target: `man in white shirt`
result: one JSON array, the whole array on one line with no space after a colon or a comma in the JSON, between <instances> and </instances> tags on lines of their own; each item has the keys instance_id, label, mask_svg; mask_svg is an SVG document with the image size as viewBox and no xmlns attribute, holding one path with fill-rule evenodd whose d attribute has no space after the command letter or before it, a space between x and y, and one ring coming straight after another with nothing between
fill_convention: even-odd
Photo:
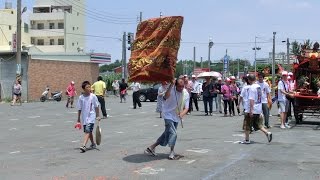
<instances>
[{"instance_id":1,"label":"man in white shirt","mask_svg":"<svg viewBox=\"0 0 320 180\"><path fill-rule=\"evenodd\" d=\"M118 97L119 85L119 84L118 80L114 80L112 84L114 95Z\"/></svg>"},{"instance_id":2,"label":"man in white shirt","mask_svg":"<svg viewBox=\"0 0 320 180\"><path fill-rule=\"evenodd\" d=\"M200 96L201 91L201 87L200 83L196 80L196 76L194 75L192 75L192 79L191 83L192 87L190 99L189 109L189 113L191 111L193 111L193 106L192 102L194 101L195 106L197 110L198 111L199 111L198 102L198 96Z\"/></svg>"},{"instance_id":3,"label":"man in white shirt","mask_svg":"<svg viewBox=\"0 0 320 180\"><path fill-rule=\"evenodd\" d=\"M251 128L252 125L256 131L261 130L266 136L269 142L273 141L272 140L272 133L267 131L263 126L262 121L261 115L262 111L262 94L261 87L257 84L255 83L256 79L254 75L252 74L248 76L248 81L251 85L249 89L248 96L249 101L247 106L245 109L245 118L244 122L243 127L245 131L245 140L240 143L245 144L250 144L249 135Z\"/></svg>"},{"instance_id":4,"label":"man in white shirt","mask_svg":"<svg viewBox=\"0 0 320 180\"><path fill-rule=\"evenodd\" d=\"M259 84L261 88L262 94L262 100L261 98L262 104L262 109L264 117L264 124L266 128L270 128L269 121L269 116L268 99L269 95L271 91L271 90L269 86L265 81L264 83L264 74L260 73L258 75L258 80L257 84Z\"/></svg>"},{"instance_id":5,"label":"man in white shirt","mask_svg":"<svg viewBox=\"0 0 320 180\"><path fill-rule=\"evenodd\" d=\"M289 91L289 86L287 82L288 73L287 71L283 71L282 73L282 77L280 81L278 83L278 98L280 114L281 122L280 128L283 129L287 128L291 128L289 125L284 122L286 122L286 118L289 106L289 102L286 97L286 95L290 96Z\"/></svg>"},{"instance_id":6,"label":"man in white shirt","mask_svg":"<svg viewBox=\"0 0 320 180\"><path fill-rule=\"evenodd\" d=\"M140 106L142 106L139 98L140 94L139 92L140 88L141 88L140 83L136 82L134 82L129 86L132 88L133 92L133 109L137 109L136 108L137 103L140 108L142 107Z\"/></svg>"},{"instance_id":7,"label":"man in white shirt","mask_svg":"<svg viewBox=\"0 0 320 180\"><path fill-rule=\"evenodd\" d=\"M162 135L158 138L156 142L150 146L145 150L145 153L156 157L155 148L159 145L164 146L168 145L171 150L169 157L172 160L176 158L174 151L174 149L177 137L177 128L178 124L187 113L189 108L189 101L190 95L184 87L184 82L181 78L176 81L177 82L173 81L168 88L164 96L164 100L162 106L162 113L165 123L165 129Z\"/></svg>"}]
</instances>

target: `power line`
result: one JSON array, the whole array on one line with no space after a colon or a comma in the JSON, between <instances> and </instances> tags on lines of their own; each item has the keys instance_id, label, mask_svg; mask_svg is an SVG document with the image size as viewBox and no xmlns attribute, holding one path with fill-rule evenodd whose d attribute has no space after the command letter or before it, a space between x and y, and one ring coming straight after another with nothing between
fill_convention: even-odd
<instances>
[{"instance_id":1,"label":"power line","mask_svg":"<svg viewBox=\"0 0 320 180\"><path fill-rule=\"evenodd\" d=\"M80 12L78 12L78 13L84 16L92 19L95 20L106 23L113 24L136 24L136 22L128 21L112 20L109 19L109 20L104 17L98 16L94 14L89 12L84 12L86 11L77 8L73 6L73 9ZM59 0L53 0L56 2L60 4L61 5L66 5L66 3L61 0L57 1Z\"/></svg>"}]
</instances>

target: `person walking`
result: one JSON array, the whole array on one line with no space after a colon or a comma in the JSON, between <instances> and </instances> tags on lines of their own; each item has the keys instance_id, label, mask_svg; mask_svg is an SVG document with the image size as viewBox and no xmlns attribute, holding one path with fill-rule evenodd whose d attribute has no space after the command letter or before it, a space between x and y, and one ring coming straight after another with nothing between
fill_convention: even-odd
<instances>
[{"instance_id":1,"label":"person walking","mask_svg":"<svg viewBox=\"0 0 320 180\"><path fill-rule=\"evenodd\" d=\"M139 98L140 94L139 91L141 87L140 85L141 84L137 82L133 82L130 86L131 89L132 87L133 93L133 109L136 109L137 104L138 105L140 109L142 106Z\"/></svg>"},{"instance_id":2,"label":"person walking","mask_svg":"<svg viewBox=\"0 0 320 180\"><path fill-rule=\"evenodd\" d=\"M260 73L258 75L258 80L257 84L259 84L262 91L262 100L261 98L262 104L262 108L264 119L264 125L266 128L270 128L269 121L269 113L268 102L268 98L270 94L271 90L269 86L264 80L264 74Z\"/></svg>"},{"instance_id":3,"label":"person walking","mask_svg":"<svg viewBox=\"0 0 320 180\"><path fill-rule=\"evenodd\" d=\"M21 98L22 87L19 81L17 80L16 80L14 85L13 86L13 93L12 91L13 95L13 98L11 106L14 106L17 101L19 101L21 107L22 103Z\"/></svg>"},{"instance_id":4,"label":"person walking","mask_svg":"<svg viewBox=\"0 0 320 180\"><path fill-rule=\"evenodd\" d=\"M201 87L200 83L196 80L196 76L194 75L192 75L192 78L191 83L192 87L190 101L189 108L190 106L192 110L193 108L192 109L193 105L193 101L197 110L198 112L199 110L198 102L198 98L200 95Z\"/></svg>"},{"instance_id":5,"label":"person walking","mask_svg":"<svg viewBox=\"0 0 320 180\"><path fill-rule=\"evenodd\" d=\"M213 108L212 106L213 102L213 97L214 87L211 81L210 77L205 77L206 82L202 85L203 95L203 100L205 112L205 116L208 116L208 111L210 114L210 116L212 116ZM208 109L208 103L209 105L209 112Z\"/></svg>"},{"instance_id":6,"label":"person walking","mask_svg":"<svg viewBox=\"0 0 320 180\"><path fill-rule=\"evenodd\" d=\"M91 87L92 90L97 97L100 104L101 112L102 110L103 119L106 118L107 118L107 116L105 104L105 100L104 96L105 98L106 85L104 81L103 81L101 76L100 75L97 79L97 83L96 81Z\"/></svg>"},{"instance_id":7,"label":"person walking","mask_svg":"<svg viewBox=\"0 0 320 180\"><path fill-rule=\"evenodd\" d=\"M119 91L120 97L120 103L125 102L126 102L126 97L128 86L128 85L125 81L125 79L122 79L121 83L119 85L119 89L120 93Z\"/></svg>"},{"instance_id":8,"label":"person walking","mask_svg":"<svg viewBox=\"0 0 320 180\"><path fill-rule=\"evenodd\" d=\"M289 102L288 111L286 121L286 123L288 123L288 119L292 119L292 109L294 112L294 98L292 98L289 96L287 96L287 98ZM288 74L288 82L289 92L295 91L294 90L295 86L295 82L293 78L293 74L294 73L290 72Z\"/></svg>"},{"instance_id":9,"label":"person walking","mask_svg":"<svg viewBox=\"0 0 320 180\"><path fill-rule=\"evenodd\" d=\"M230 84L231 81L228 77L225 81L225 84L221 87L221 91L223 95L224 109L224 116L227 117L227 110L229 109L230 118L232 115L232 96Z\"/></svg>"},{"instance_id":10,"label":"person walking","mask_svg":"<svg viewBox=\"0 0 320 180\"><path fill-rule=\"evenodd\" d=\"M280 81L278 83L278 100L280 113L281 123L280 128L283 129L287 128L291 128L291 126L288 126L290 125L286 123L286 119L289 106L289 102L286 96L290 96L289 91L289 87L287 79L288 75L288 73L287 71L283 71L282 73L282 77Z\"/></svg>"},{"instance_id":11,"label":"person walking","mask_svg":"<svg viewBox=\"0 0 320 180\"><path fill-rule=\"evenodd\" d=\"M119 84L118 80L114 80L112 84L113 90L114 95L118 97L119 85Z\"/></svg>"},{"instance_id":12,"label":"person walking","mask_svg":"<svg viewBox=\"0 0 320 180\"><path fill-rule=\"evenodd\" d=\"M217 92L216 105L216 110L219 110L219 113L222 113L222 99L223 95L221 90L222 84L223 86L222 82L222 78L220 77L217 78L218 82L216 83L215 84L215 91Z\"/></svg>"},{"instance_id":13,"label":"person walking","mask_svg":"<svg viewBox=\"0 0 320 180\"><path fill-rule=\"evenodd\" d=\"M235 81L236 80L235 76L231 76L230 78L231 82L230 85L232 96L232 102L231 100L232 108L233 116L235 116L235 108L236 106L237 110L239 116L241 115L240 113L240 109L238 105L239 104L238 100L238 96L240 91Z\"/></svg>"},{"instance_id":14,"label":"person walking","mask_svg":"<svg viewBox=\"0 0 320 180\"><path fill-rule=\"evenodd\" d=\"M157 105L156 112L160 113L160 118L162 118L162 106L163 98L167 89L167 82L165 81L164 80L161 84L161 85L158 90L157 103Z\"/></svg>"},{"instance_id":15,"label":"person walking","mask_svg":"<svg viewBox=\"0 0 320 180\"><path fill-rule=\"evenodd\" d=\"M77 95L75 87L75 82L73 81L71 81L66 90L66 94L68 97L67 101L66 108L68 108L70 102L71 108L73 108L74 96L76 96Z\"/></svg>"},{"instance_id":16,"label":"person walking","mask_svg":"<svg viewBox=\"0 0 320 180\"><path fill-rule=\"evenodd\" d=\"M89 81L84 81L81 86L84 91L82 95L80 95L77 105L78 111L78 116L77 123L80 124L80 119L83 126L84 132L85 134L83 144L80 148L81 152L83 153L87 151L86 144L90 138L91 144L90 148L92 149L96 148L96 145L94 141L92 132L94 128L95 120L96 120L100 121L99 114L99 103L97 97L97 96L92 93L91 92L91 85Z\"/></svg>"},{"instance_id":17,"label":"person walking","mask_svg":"<svg viewBox=\"0 0 320 180\"><path fill-rule=\"evenodd\" d=\"M188 113L188 115L192 113L190 112L194 110L193 109L191 102L190 103L191 99L192 83L192 81L189 81L188 77L189 76L185 75L183 76L184 86L184 87L187 91L190 97L189 96L189 109L187 115ZM191 104L191 107L190 105Z\"/></svg>"},{"instance_id":18,"label":"person walking","mask_svg":"<svg viewBox=\"0 0 320 180\"><path fill-rule=\"evenodd\" d=\"M173 161L176 158L174 150L177 138L177 127L180 120L187 114L189 107L189 100L190 96L187 91L184 87L184 81L181 79L177 79L179 80L174 81L170 84L163 98L164 99L163 103L163 107L162 111L165 124L165 129L161 136L157 140L156 142L147 148L144 152L149 155L156 156L155 148L159 145L164 146L170 146L170 154L168 158Z\"/></svg>"},{"instance_id":19,"label":"person walking","mask_svg":"<svg viewBox=\"0 0 320 180\"><path fill-rule=\"evenodd\" d=\"M253 126L255 131L260 130L265 134L267 138L269 143L272 141L272 133L267 131L263 126L262 121L261 115L262 111L262 100L261 102L262 97L262 93L261 88L259 84L255 83L256 79L254 75L252 75L252 74L248 76L248 81L251 85L248 92L248 100L245 108L245 118L243 124L243 128L245 131L245 140L239 143L244 144L249 144L251 143L249 137L250 132L251 130L251 126Z\"/></svg>"}]
</instances>

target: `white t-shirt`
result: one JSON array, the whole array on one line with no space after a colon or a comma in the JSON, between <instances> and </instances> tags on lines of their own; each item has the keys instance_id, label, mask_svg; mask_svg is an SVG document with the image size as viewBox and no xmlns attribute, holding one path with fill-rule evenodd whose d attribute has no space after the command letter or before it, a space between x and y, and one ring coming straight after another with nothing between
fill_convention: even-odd
<instances>
[{"instance_id":1,"label":"white t-shirt","mask_svg":"<svg viewBox=\"0 0 320 180\"><path fill-rule=\"evenodd\" d=\"M262 92L261 88L259 84L255 84L251 85L251 86L249 90L249 108L250 106L250 101L253 100L254 100L253 112L251 113L256 114L261 114L262 112ZM249 110L250 112L250 109Z\"/></svg>"},{"instance_id":2,"label":"white t-shirt","mask_svg":"<svg viewBox=\"0 0 320 180\"><path fill-rule=\"evenodd\" d=\"M257 84L259 84L261 88L262 92L262 103L268 103L267 96L267 94L271 92L271 90L268 84L265 82L260 83L258 80Z\"/></svg>"},{"instance_id":3,"label":"white t-shirt","mask_svg":"<svg viewBox=\"0 0 320 180\"><path fill-rule=\"evenodd\" d=\"M97 98L97 96L92 93L88 96L80 95L79 99L78 100L77 106L78 110L81 110L81 117L82 125L86 125L90 123L95 123L96 115L95 108L98 107L99 107L99 102Z\"/></svg>"},{"instance_id":4,"label":"white t-shirt","mask_svg":"<svg viewBox=\"0 0 320 180\"><path fill-rule=\"evenodd\" d=\"M191 82L193 83L192 86L192 91L191 92L193 93L197 93L198 95L201 91L201 86L199 82L197 81L193 81L195 82Z\"/></svg>"},{"instance_id":5,"label":"white t-shirt","mask_svg":"<svg viewBox=\"0 0 320 180\"><path fill-rule=\"evenodd\" d=\"M189 94L186 89L182 89L184 90L181 92L176 91L176 87L174 85L171 89L170 95L167 99L163 100L162 109L162 114L164 119L166 119L171 120L175 122L179 122L180 120L178 114L179 110L180 112L184 110L185 109L189 108L189 101L190 97Z\"/></svg>"},{"instance_id":6,"label":"white t-shirt","mask_svg":"<svg viewBox=\"0 0 320 180\"><path fill-rule=\"evenodd\" d=\"M245 85L242 89L240 94L240 98L241 96L243 100L243 107L245 111L246 112L248 113L250 109L249 106L249 90L251 85Z\"/></svg>"},{"instance_id":7,"label":"white t-shirt","mask_svg":"<svg viewBox=\"0 0 320 180\"><path fill-rule=\"evenodd\" d=\"M136 83L132 83L130 87L132 88L133 92L135 92L139 90L140 88L140 83L134 82Z\"/></svg>"},{"instance_id":8,"label":"white t-shirt","mask_svg":"<svg viewBox=\"0 0 320 180\"><path fill-rule=\"evenodd\" d=\"M284 102L286 101L286 97L285 96L281 91L281 90L288 91L288 85L283 81L281 79L278 83L278 101L280 102Z\"/></svg>"}]
</instances>

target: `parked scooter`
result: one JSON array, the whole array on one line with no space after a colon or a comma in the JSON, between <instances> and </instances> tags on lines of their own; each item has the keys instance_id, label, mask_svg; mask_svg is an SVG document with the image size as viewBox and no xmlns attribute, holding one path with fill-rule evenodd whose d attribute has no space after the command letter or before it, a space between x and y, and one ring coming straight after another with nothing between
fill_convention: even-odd
<instances>
[{"instance_id":1,"label":"parked scooter","mask_svg":"<svg viewBox=\"0 0 320 180\"><path fill-rule=\"evenodd\" d=\"M56 91L51 93L51 97L48 97L49 92L50 90L48 86L44 92L43 91L41 98L40 96L40 101L43 102L45 102L47 100L54 100L59 102L60 100L61 102L62 96L62 91Z\"/></svg>"}]
</instances>

